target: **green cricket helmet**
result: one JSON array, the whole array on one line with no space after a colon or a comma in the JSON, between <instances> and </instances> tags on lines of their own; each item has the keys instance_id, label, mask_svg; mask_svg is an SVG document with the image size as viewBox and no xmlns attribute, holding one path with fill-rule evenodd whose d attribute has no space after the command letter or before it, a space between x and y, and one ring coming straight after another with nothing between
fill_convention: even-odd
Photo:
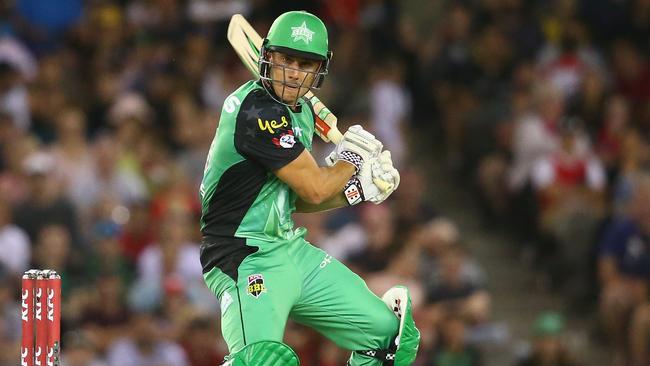
<instances>
[{"instance_id":1,"label":"green cricket helmet","mask_svg":"<svg viewBox=\"0 0 650 366\"><path fill-rule=\"evenodd\" d=\"M290 11L279 16L272 24L266 37L263 41L259 62L260 75L263 80L270 81L270 63L267 52L274 51L297 57L321 61L321 65L315 76L314 81L310 89L318 89L322 84L329 68L329 64L332 54L328 47L328 34L324 23L316 16L305 11Z\"/></svg>"}]
</instances>

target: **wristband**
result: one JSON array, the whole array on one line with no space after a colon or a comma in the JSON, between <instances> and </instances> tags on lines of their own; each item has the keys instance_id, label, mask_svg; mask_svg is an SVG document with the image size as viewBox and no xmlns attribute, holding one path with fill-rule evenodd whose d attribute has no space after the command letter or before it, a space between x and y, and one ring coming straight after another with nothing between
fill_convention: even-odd
<instances>
[{"instance_id":1,"label":"wristband","mask_svg":"<svg viewBox=\"0 0 650 366\"><path fill-rule=\"evenodd\" d=\"M358 154L354 152L346 150L347 151L343 151L339 154L338 159L341 160L345 161L355 166L355 176L359 172L362 166L363 162L363 158Z\"/></svg>"}]
</instances>

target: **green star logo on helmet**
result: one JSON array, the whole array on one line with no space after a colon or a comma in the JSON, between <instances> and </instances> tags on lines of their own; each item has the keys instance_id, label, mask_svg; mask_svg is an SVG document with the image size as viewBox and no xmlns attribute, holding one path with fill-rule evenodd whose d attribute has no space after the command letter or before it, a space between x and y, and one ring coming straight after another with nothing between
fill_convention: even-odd
<instances>
[{"instance_id":1,"label":"green star logo on helmet","mask_svg":"<svg viewBox=\"0 0 650 366\"><path fill-rule=\"evenodd\" d=\"M315 32L311 31L306 25L306 21L303 21L301 26L295 27L291 27L292 31L291 37L293 38L293 42L297 42L301 40L308 44L312 41L313 36Z\"/></svg>"}]
</instances>

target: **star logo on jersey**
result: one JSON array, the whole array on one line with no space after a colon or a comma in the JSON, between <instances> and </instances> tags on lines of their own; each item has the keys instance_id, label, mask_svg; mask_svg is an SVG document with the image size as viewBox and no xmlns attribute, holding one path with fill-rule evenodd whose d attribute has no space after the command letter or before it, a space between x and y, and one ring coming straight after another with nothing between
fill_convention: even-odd
<instances>
[{"instance_id":1,"label":"star logo on jersey","mask_svg":"<svg viewBox=\"0 0 650 366\"><path fill-rule=\"evenodd\" d=\"M305 42L305 44L309 44L312 40L314 32L307 28L306 24L307 23L303 21L302 25L298 27L291 27L292 31L291 37L293 38L293 42L297 42L301 40Z\"/></svg>"},{"instance_id":2,"label":"star logo on jersey","mask_svg":"<svg viewBox=\"0 0 650 366\"><path fill-rule=\"evenodd\" d=\"M292 130L288 130L287 132L282 134L278 137L272 139L272 143L278 147L281 147L286 149L291 148L294 146L296 142L295 137Z\"/></svg>"},{"instance_id":3,"label":"star logo on jersey","mask_svg":"<svg viewBox=\"0 0 650 366\"><path fill-rule=\"evenodd\" d=\"M264 278L262 274L254 274L248 276L248 280L247 293L257 299L262 295L260 294L267 292L267 289L264 283Z\"/></svg>"},{"instance_id":4,"label":"star logo on jersey","mask_svg":"<svg viewBox=\"0 0 650 366\"><path fill-rule=\"evenodd\" d=\"M302 128L295 126L296 127L292 127L293 134L297 137L300 138L302 135Z\"/></svg>"},{"instance_id":5,"label":"star logo on jersey","mask_svg":"<svg viewBox=\"0 0 650 366\"><path fill-rule=\"evenodd\" d=\"M247 119L251 119L254 120L258 118L260 113L262 110L262 108L256 108L255 105L252 105L251 107L243 111L246 116Z\"/></svg>"}]
</instances>

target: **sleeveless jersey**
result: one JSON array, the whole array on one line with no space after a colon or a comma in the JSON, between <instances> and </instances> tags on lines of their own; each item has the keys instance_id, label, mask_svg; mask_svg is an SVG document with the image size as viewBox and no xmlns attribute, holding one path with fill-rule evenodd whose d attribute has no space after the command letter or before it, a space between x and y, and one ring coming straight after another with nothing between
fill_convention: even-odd
<instances>
[{"instance_id":1,"label":"sleeveless jersey","mask_svg":"<svg viewBox=\"0 0 650 366\"><path fill-rule=\"evenodd\" d=\"M274 100L258 81L249 81L232 93L224 102L218 127L209 151L199 192L202 206L201 229L203 237L201 249L201 260L204 274L216 266L235 280L237 268L245 256L256 251L256 246L288 240L301 233L295 231L291 216L295 209L296 194L273 173L299 156L306 147L310 152L314 130L314 118L311 106L302 99L296 112Z\"/></svg>"}]
</instances>

